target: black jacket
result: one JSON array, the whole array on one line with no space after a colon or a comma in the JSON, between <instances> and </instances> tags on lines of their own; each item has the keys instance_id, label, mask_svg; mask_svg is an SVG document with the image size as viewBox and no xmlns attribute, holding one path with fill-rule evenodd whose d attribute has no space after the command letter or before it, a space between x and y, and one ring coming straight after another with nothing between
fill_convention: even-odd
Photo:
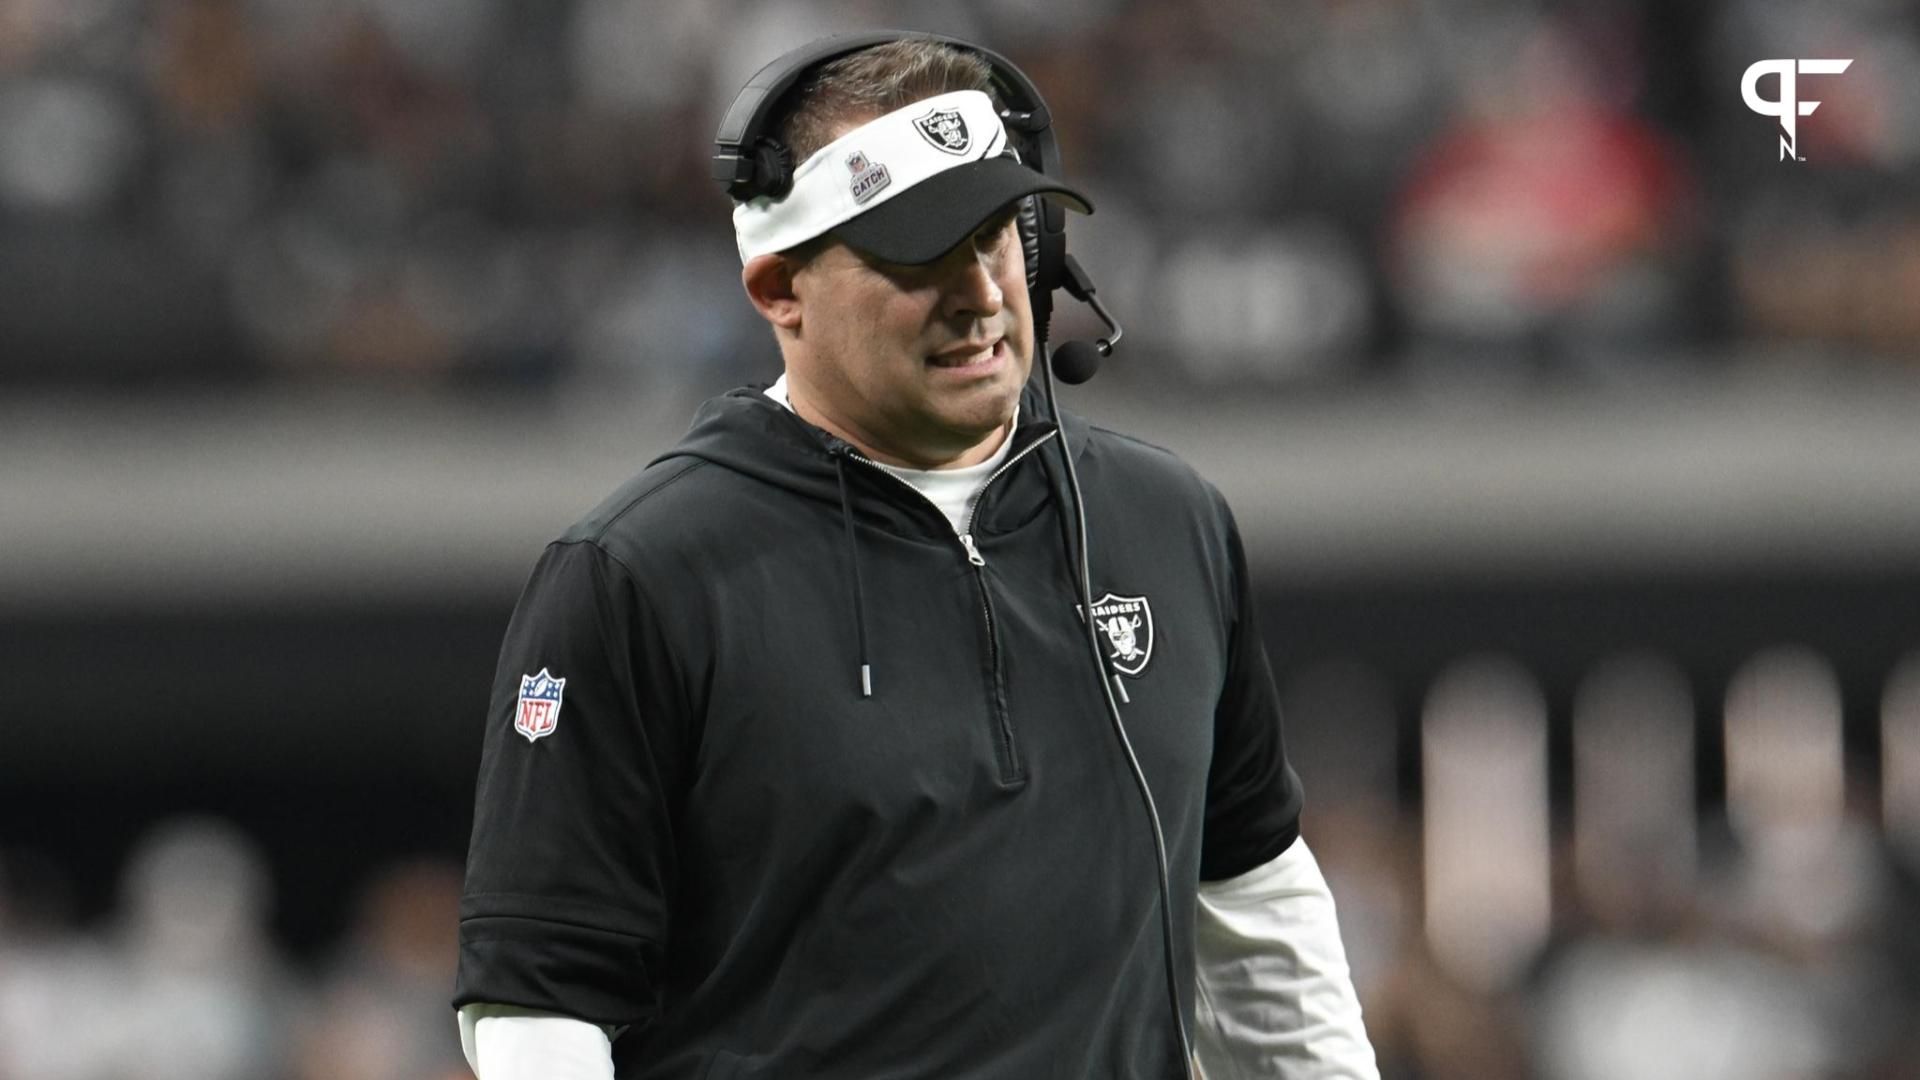
<instances>
[{"instance_id":1,"label":"black jacket","mask_svg":"<svg viewBox=\"0 0 1920 1080\"><path fill-rule=\"evenodd\" d=\"M1077 609L1056 428L1029 418L1016 429L1013 453L980 498L969 530L980 564L931 502L751 388L708 402L686 437L545 550L510 622L491 699L463 906L457 1004L495 1001L628 1027L616 1048L622 1077L1167 1077L1178 1058L1166 1005L1153 849L1145 813L1109 722ZM1285 758L1273 682L1255 622L1242 546L1223 498L1170 453L1066 417L1084 491L1100 637L1126 674L1123 718L1157 800L1169 850L1181 987L1191 1016L1191 931L1195 882L1235 876L1277 856L1296 838L1301 789ZM542 735L540 716L558 698L557 721ZM527 689L528 731L515 730ZM1031 391L1021 415L1042 415Z\"/></svg>"}]
</instances>

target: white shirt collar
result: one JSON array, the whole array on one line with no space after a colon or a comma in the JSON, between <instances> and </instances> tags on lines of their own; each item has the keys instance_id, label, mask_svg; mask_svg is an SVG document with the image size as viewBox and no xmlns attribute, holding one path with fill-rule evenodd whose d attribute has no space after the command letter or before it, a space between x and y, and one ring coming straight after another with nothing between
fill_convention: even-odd
<instances>
[{"instance_id":1,"label":"white shirt collar","mask_svg":"<svg viewBox=\"0 0 1920 1080\"><path fill-rule=\"evenodd\" d=\"M881 468L913 487L937 507L948 520L958 535L967 531L967 519L973 503L995 470L1008 459L1012 448L1011 430L1018 420L1017 405L1013 423L1009 425L1009 433L989 458L975 465L927 470L912 469L875 462ZM787 393L787 378L784 373L762 393L789 410L794 411Z\"/></svg>"}]
</instances>

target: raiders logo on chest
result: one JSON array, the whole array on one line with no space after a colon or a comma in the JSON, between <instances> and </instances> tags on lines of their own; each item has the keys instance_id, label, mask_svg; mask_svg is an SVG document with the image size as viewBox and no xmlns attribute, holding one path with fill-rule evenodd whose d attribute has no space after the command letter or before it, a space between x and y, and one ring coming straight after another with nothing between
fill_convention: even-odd
<instances>
[{"instance_id":1,"label":"raiders logo on chest","mask_svg":"<svg viewBox=\"0 0 1920 1080\"><path fill-rule=\"evenodd\" d=\"M1154 641L1154 627L1150 603L1145 596L1121 596L1108 592L1095 601L1092 609L1094 621L1106 649L1108 661L1115 670L1125 675L1136 678L1142 675L1151 659Z\"/></svg>"}]
</instances>

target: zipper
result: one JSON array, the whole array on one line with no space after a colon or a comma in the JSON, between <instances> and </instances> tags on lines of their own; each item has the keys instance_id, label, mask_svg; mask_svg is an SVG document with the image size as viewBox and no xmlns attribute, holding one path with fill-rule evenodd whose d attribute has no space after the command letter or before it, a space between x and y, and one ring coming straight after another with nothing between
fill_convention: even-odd
<instances>
[{"instance_id":1,"label":"zipper","mask_svg":"<svg viewBox=\"0 0 1920 1080\"><path fill-rule=\"evenodd\" d=\"M1027 446L1014 453L990 474L970 500L959 536L971 563L977 568L984 567L986 561L979 553L972 536L975 517L986 493L993 483L1017 462L1051 440L1058 433L1057 429L1045 433Z\"/></svg>"},{"instance_id":2,"label":"zipper","mask_svg":"<svg viewBox=\"0 0 1920 1080\"><path fill-rule=\"evenodd\" d=\"M985 566L985 560L978 550L972 535L973 522L987 490L1016 463L1054 438L1058 433L1057 429L1046 432L1025 447L1012 454L986 478L970 500L962 527L957 537L970 563L977 568ZM919 499L931 503L921 491L874 460L853 449L848 449L844 452L848 458L863 464L912 492Z\"/></svg>"},{"instance_id":3,"label":"zipper","mask_svg":"<svg viewBox=\"0 0 1920 1080\"><path fill-rule=\"evenodd\" d=\"M997 746L1002 783L1010 785L1024 781L1024 766L1019 757L1006 696L1003 663L988 585L985 575L986 561L979 551L973 535L974 522L980 506L992 484L1018 461L1049 441L1057 433L1049 432L1012 455L991 473L974 494L967 508L959 538L974 569L988 641L991 678L989 689L994 706Z\"/></svg>"},{"instance_id":4,"label":"zipper","mask_svg":"<svg viewBox=\"0 0 1920 1080\"><path fill-rule=\"evenodd\" d=\"M972 533L975 517L988 489L1016 463L1049 441L1057 434L1057 430L1047 432L1011 455L989 475L972 497L963 520L963 527L956 537L974 571L989 655L989 684L987 688L991 706L997 763L1001 783L1010 786L1024 782L1025 776L1014 739L1005 689L1005 677L990 593L985 576L986 561L979 551ZM847 450L848 456L869 466L905 486L924 501L926 497L917 488L856 451Z\"/></svg>"},{"instance_id":5,"label":"zipper","mask_svg":"<svg viewBox=\"0 0 1920 1080\"><path fill-rule=\"evenodd\" d=\"M984 558L979 552L971 534L961 534L959 538L966 550L969 562L976 567L982 567L986 566Z\"/></svg>"}]
</instances>

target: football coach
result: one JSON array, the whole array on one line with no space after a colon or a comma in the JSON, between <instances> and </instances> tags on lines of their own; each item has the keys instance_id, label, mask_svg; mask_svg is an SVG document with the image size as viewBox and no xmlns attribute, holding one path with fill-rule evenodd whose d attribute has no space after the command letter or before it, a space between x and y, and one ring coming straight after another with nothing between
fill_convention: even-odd
<instances>
[{"instance_id":1,"label":"football coach","mask_svg":"<svg viewBox=\"0 0 1920 1080\"><path fill-rule=\"evenodd\" d=\"M686 436L545 548L516 607L491 693L462 911L456 998L462 1042L480 1080L907 1078L1376 1078L1326 884L1298 829L1303 790L1289 763L1242 544L1221 494L1170 453L1054 409L1045 336L1055 288L1086 299L1092 286L1064 253L1064 211L1090 212L1087 200L1062 182L1046 109L1026 76L993 52L929 35L875 34L817 42L773 62L749 83L722 124L715 174L731 191L745 294L776 337L785 373L705 403Z\"/></svg>"}]
</instances>

